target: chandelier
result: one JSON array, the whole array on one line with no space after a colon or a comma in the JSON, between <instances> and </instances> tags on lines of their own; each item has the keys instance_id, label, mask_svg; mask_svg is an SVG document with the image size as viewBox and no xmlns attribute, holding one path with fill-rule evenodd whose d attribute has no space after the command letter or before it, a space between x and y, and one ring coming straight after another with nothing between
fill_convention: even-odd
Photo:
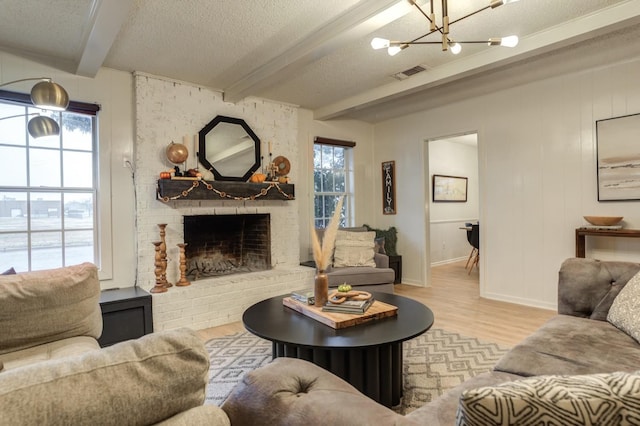
<instances>
[{"instance_id":1,"label":"chandelier","mask_svg":"<svg viewBox=\"0 0 640 426\"><path fill-rule=\"evenodd\" d=\"M490 9L494 9L502 5L515 2L520 0L491 0L488 5L457 19L450 21L448 14L448 0L442 0L442 19L441 24L437 23L434 12L434 0L429 0L430 6L430 13L425 12L421 6L417 4L417 0L406 0L412 5L416 7L420 12L430 23L430 31L408 41L393 41L377 37L371 41L372 48L376 50L386 48L389 55L394 56L411 45L420 45L437 44L442 46L442 51L450 51L454 54L460 53L462 49L462 44L486 44L490 46L494 46L515 47L518 43L518 37L514 35L505 37L498 37L480 41L465 41L455 40L450 36L449 31L450 26L457 22L461 21L485 10ZM441 33L441 41L423 41L422 39L434 33Z\"/></svg>"}]
</instances>

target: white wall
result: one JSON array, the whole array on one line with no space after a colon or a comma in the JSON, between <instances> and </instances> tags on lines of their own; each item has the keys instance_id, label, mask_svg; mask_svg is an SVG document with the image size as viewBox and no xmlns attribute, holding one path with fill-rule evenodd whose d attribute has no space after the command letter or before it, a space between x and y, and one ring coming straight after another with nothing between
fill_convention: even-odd
<instances>
[{"instance_id":1,"label":"white wall","mask_svg":"<svg viewBox=\"0 0 640 426\"><path fill-rule=\"evenodd\" d=\"M446 263L463 258L468 257L471 247L468 242L466 231L460 230L467 222L477 222L479 215L478 155L477 145L461 143L454 138L441 139L428 141L428 181L425 183L429 191L430 254L430 262L432 266ZM432 202L432 178L434 174L467 177L467 202Z\"/></svg>"},{"instance_id":2,"label":"white wall","mask_svg":"<svg viewBox=\"0 0 640 426\"><path fill-rule=\"evenodd\" d=\"M574 229L584 224L583 215L619 215L625 217L625 227L640 228L640 210L638 202L598 202L596 187L596 153L595 120L640 112L640 88L636 77L640 72L640 59L543 80L380 123L375 128L375 160L384 160L395 151L398 170L399 207L396 222L399 229L399 249L403 254L403 274L412 282L426 284L427 273L423 265L429 263L427 247L429 239L424 213L428 203L423 164L424 140L477 131L479 138L480 221L482 225L481 252L481 296L549 308L556 308L557 272L563 260L575 254ZM589 241L587 255L607 259L640 260L640 241L631 239L610 241Z\"/></svg>"},{"instance_id":3,"label":"white wall","mask_svg":"<svg viewBox=\"0 0 640 426\"><path fill-rule=\"evenodd\" d=\"M101 109L98 116L100 184L99 213L102 226L101 245L100 250L110 255L103 258L113 261L102 263L100 271L101 284L103 288L124 287L134 286L135 280L135 254L134 199L133 180L130 170L123 167L123 157L132 158L133 146L133 99L132 76L128 73L102 68L94 79L74 75L5 53L0 53L0 82L4 82L33 77L50 77L65 88L72 100L101 104ZM28 82L9 86L2 89L28 93L35 82Z\"/></svg>"}]
</instances>

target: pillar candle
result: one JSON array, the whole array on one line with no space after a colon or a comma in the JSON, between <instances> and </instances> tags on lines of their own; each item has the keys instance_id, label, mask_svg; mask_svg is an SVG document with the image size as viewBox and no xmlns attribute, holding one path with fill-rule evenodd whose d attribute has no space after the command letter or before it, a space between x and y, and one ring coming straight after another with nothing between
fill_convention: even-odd
<instances>
[{"instance_id":1,"label":"pillar candle","mask_svg":"<svg viewBox=\"0 0 640 426\"><path fill-rule=\"evenodd\" d=\"M198 164L197 151L198 153L197 146L197 134L193 136L193 154L195 161L195 167L196 169L198 168Z\"/></svg>"}]
</instances>

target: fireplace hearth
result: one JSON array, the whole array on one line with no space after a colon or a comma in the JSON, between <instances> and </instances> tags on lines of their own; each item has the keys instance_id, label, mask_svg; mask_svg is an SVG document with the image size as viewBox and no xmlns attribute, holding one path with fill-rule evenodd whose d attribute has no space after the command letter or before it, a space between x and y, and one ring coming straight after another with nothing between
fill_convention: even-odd
<instances>
[{"instance_id":1,"label":"fireplace hearth","mask_svg":"<svg viewBox=\"0 0 640 426\"><path fill-rule=\"evenodd\" d=\"M192 281L200 279L233 274L268 270L271 266L270 221L270 214L241 214L237 215L208 215L184 216L184 240L186 244L185 252L187 268L187 278Z\"/></svg>"}]
</instances>

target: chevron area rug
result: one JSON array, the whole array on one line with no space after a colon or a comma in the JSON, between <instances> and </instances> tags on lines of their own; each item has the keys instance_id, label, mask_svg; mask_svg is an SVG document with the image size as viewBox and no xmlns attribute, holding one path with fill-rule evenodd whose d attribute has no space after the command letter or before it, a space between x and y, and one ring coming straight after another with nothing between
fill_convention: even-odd
<instances>
[{"instance_id":1,"label":"chevron area rug","mask_svg":"<svg viewBox=\"0 0 640 426\"><path fill-rule=\"evenodd\" d=\"M405 414L436 398L469 378L490 370L497 361L509 349L500 345L484 342L440 329L431 329L426 333L403 343L404 393L402 404L396 411ZM206 344L211 362L206 400L207 404L221 405L233 388L247 372L271 362L272 343L246 332L209 340Z\"/></svg>"}]
</instances>

